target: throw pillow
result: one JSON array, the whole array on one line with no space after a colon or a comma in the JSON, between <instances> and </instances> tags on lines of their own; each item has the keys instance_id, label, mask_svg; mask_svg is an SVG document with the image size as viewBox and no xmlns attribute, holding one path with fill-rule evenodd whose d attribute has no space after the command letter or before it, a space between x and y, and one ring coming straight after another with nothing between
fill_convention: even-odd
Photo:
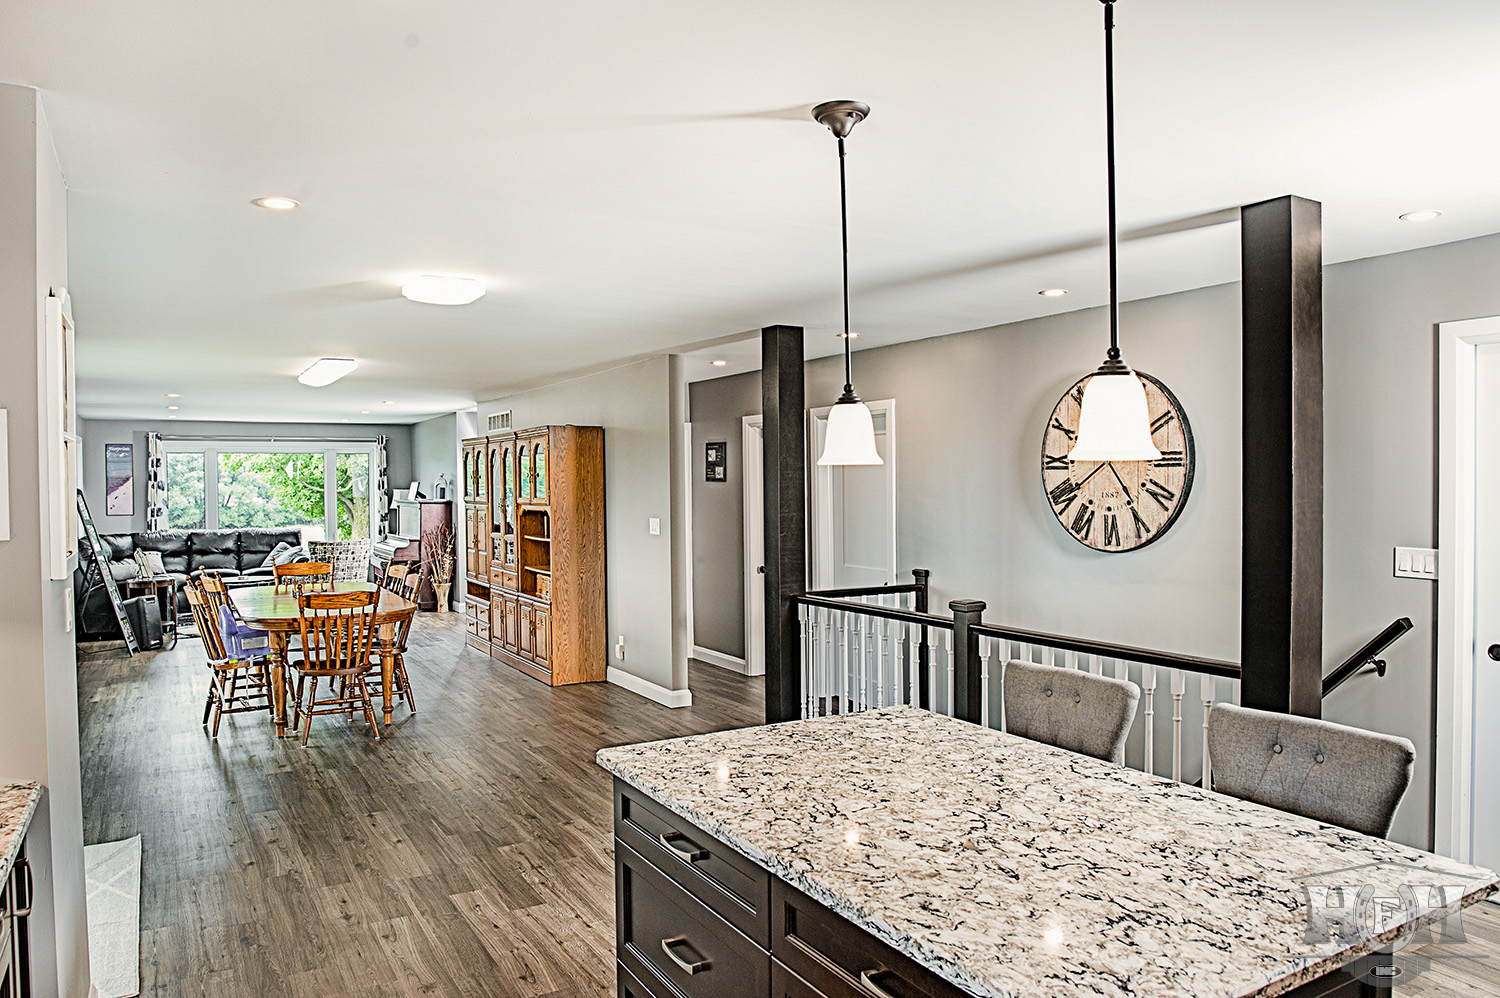
<instances>
[{"instance_id":1,"label":"throw pillow","mask_svg":"<svg viewBox=\"0 0 1500 998\"><path fill-rule=\"evenodd\" d=\"M289 548L281 553L274 561L273 565L283 565L291 563L300 563L312 560L306 548L300 544Z\"/></svg>"},{"instance_id":2,"label":"throw pillow","mask_svg":"<svg viewBox=\"0 0 1500 998\"><path fill-rule=\"evenodd\" d=\"M259 567L265 568L274 566L279 563L277 559L281 554L292 549L293 545L283 541L278 543L268 554Z\"/></svg>"}]
</instances>

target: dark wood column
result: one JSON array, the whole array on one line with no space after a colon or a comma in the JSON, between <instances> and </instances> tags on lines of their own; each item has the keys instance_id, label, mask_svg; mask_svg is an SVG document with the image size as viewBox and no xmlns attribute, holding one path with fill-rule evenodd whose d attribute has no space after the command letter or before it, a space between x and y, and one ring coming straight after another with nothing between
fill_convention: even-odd
<instances>
[{"instance_id":1,"label":"dark wood column","mask_svg":"<svg viewBox=\"0 0 1500 998\"><path fill-rule=\"evenodd\" d=\"M1243 403L1243 513L1241 621L1242 703L1249 707L1317 717L1321 714L1323 545L1323 397L1321 204L1289 195L1242 208Z\"/></svg>"},{"instance_id":2,"label":"dark wood column","mask_svg":"<svg viewBox=\"0 0 1500 998\"><path fill-rule=\"evenodd\" d=\"M801 649L797 617L789 596L806 591L806 477L803 336L803 328L777 325L762 329L763 436L766 707L766 723L798 719L801 711Z\"/></svg>"}]
</instances>

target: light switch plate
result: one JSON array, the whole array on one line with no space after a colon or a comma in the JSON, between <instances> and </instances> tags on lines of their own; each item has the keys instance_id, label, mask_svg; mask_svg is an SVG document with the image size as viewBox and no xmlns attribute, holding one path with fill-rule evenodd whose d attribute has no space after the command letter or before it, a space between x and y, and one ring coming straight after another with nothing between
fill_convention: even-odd
<instances>
[{"instance_id":1,"label":"light switch plate","mask_svg":"<svg viewBox=\"0 0 1500 998\"><path fill-rule=\"evenodd\" d=\"M1433 580L1438 579L1438 554L1437 549L1404 547L1396 547L1394 551L1393 566L1394 577Z\"/></svg>"},{"instance_id":2,"label":"light switch plate","mask_svg":"<svg viewBox=\"0 0 1500 998\"><path fill-rule=\"evenodd\" d=\"M650 535L660 535L661 531L661 523L660 518L653 517L648 519L648 527Z\"/></svg>"}]
</instances>

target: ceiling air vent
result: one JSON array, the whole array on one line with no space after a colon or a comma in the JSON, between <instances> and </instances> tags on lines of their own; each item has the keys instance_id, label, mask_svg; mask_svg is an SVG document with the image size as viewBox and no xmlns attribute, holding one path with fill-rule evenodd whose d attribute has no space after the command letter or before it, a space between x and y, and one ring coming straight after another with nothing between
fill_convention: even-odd
<instances>
[{"instance_id":1,"label":"ceiling air vent","mask_svg":"<svg viewBox=\"0 0 1500 998\"><path fill-rule=\"evenodd\" d=\"M495 413L488 416L487 425L487 430L492 432L497 431L508 430L512 428L512 412L509 410Z\"/></svg>"}]
</instances>

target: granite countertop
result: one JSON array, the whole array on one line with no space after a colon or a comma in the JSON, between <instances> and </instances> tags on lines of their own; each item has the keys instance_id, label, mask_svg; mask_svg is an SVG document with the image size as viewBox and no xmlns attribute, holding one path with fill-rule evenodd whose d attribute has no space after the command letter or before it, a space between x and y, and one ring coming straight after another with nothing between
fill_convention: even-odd
<instances>
[{"instance_id":1,"label":"granite countertop","mask_svg":"<svg viewBox=\"0 0 1500 998\"><path fill-rule=\"evenodd\" d=\"M37 783L0 785L0 882L10 875L28 827L40 799L41 791Z\"/></svg>"},{"instance_id":2,"label":"granite countertop","mask_svg":"<svg viewBox=\"0 0 1500 998\"><path fill-rule=\"evenodd\" d=\"M1493 872L905 706L600 750L598 764L791 884L955 984L977 995L995 998L1276 996L1397 938L1434 914L1409 914L1397 897L1435 898L1426 885L1448 885L1450 912L1492 894L1500 880ZM1308 898L1325 899L1327 888L1368 883L1376 886L1372 931L1351 940L1308 941Z\"/></svg>"}]
</instances>

